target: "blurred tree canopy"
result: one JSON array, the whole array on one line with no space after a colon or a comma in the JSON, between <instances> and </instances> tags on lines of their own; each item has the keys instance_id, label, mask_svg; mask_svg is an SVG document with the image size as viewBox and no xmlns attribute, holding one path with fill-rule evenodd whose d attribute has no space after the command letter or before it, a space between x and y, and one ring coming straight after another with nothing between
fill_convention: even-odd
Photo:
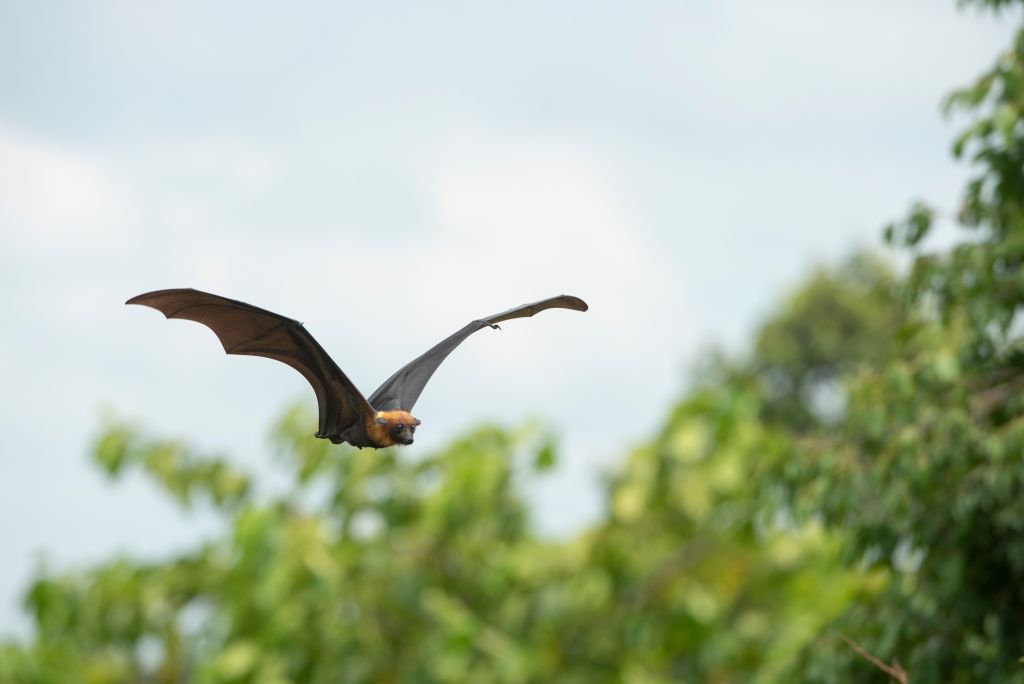
<instances>
[{"instance_id":1,"label":"blurred tree canopy","mask_svg":"<svg viewBox=\"0 0 1024 684\"><path fill-rule=\"evenodd\" d=\"M117 558L86 571L41 572L24 598L35 625L30 640L0 642L0 684L86 683L601 682L783 682L888 681L888 677L842 642L843 633L887 663L897 657L912 682L1024 682L1024 354L1019 313L1024 293L1024 30L988 73L947 100L970 120L952 150L975 169L954 215L920 203L885 231L887 241L913 254L912 267L902 276L867 254L813 274L762 325L745 356L707 358L695 384L668 413L659 434L631 451L606 479L604 516L571 540L546 540L533 533L521 492L526 472L550 469L558 448L540 429L482 426L426 458L338 448L310 437L313 417L302 407L287 411L272 431L272 443L294 478L284 493L258 495L250 475L179 440L153 438L130 424L111 422L97 438L92 455L113 478L140 469L182 506L205 505L224 521L224 535L162 562ZM952 249L930 253L927 238L939 221L955 223L970 233ZM980 0L971 4L999 9L1020 2Z\"/></svg>"}]
</instances>

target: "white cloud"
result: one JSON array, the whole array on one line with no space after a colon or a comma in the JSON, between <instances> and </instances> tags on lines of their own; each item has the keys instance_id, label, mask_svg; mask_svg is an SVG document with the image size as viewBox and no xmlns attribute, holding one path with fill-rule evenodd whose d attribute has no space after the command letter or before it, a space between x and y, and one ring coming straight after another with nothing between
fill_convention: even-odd
<instances>
[{"instance_id":1,"label":"white cloud","mask_svg":"<svg viewBox=\"0 0 1024 684\"><path fill-rule=\"evenodd\" d=\"M125 205L121 179L108 165L60 145L38 139L0 122L0 222L5 232L10 231L15 242L35 248L57 246L80 245L91 240L113 238L125 234L128 209Z\"/></svg>"},{"instance_id":2,"label":"white cloud","mask_svg":"<svg viewBox=\"0 0 1024 684\"><path fill-rule=\"evenodd\" d=\"M431 175L436 194L437 241L431 253L415 263L419 282L431 282L433 287L462 291L472 300L491 298L490 288L527 290L540 295L571 287L579 288L599 303L600 318L606 322L605 341L622 338L631 325L649 317L651 308L678 303L678 279L673 275L669 259L658 250L649 226L641 226L626 210L621 188L605 167L606 159L587 150L585 145L543 138L524 141L499 137L487 144L473 146L456 160Z\"/></svg>"},{"instance_id":3,"label":"white cloud","mask_svg":"<svg viewBox=\"0 0 1024 684\"><path fill-rule=\"evenodd\" d=\"M665 86L682 88L689 100L717 114L744 117L754 129L769 119L788 118L802 122L822 115L889 118L894 107L936 107L941 96L952 86L975 75L980 65L990 62L1002 44L987 42L998 22L987 17L981 20L956 10L952 3L870 1L854 3L831 3L818 0L783 0L767 3L744 0L724 0L710 5L697 22L694 9L677 4L663 14L645 45L652 59L669 67L675 81Z\"/></svg>"}]
</instances>

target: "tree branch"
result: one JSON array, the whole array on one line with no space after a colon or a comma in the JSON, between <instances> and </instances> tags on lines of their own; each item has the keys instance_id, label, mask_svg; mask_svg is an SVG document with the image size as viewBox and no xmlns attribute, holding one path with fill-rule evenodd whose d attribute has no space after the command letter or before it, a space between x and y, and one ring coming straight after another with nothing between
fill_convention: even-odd
<instances>
[{"instance_id":1,"label":"tree branch","mask_svg":"<svg viewBox=\"0 0 1024 684\"><path fill-rule=\"evenodd\" d=\"M840 633L840 637L860 656L891 677L902 684L908 684L908 676L905 670L901 666L896 658L893 658L891 667L881 660L871 654L844 633Z\"/></svg>"}]
</instances>

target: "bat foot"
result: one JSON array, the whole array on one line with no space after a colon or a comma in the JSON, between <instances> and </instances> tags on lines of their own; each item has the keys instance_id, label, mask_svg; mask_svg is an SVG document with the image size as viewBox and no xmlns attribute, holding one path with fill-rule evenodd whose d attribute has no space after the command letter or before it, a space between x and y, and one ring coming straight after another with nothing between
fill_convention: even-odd
<instances>
[{"instance_id":1,"label":"bat foot","mask_svg":"<svg viewBox=\"0 0 1024 684\"><path fill-rule=\"evenodd\" d=\"M501 330L500 326L497 324L488 324L492 329Z\"/></svg>"}]
</instances>

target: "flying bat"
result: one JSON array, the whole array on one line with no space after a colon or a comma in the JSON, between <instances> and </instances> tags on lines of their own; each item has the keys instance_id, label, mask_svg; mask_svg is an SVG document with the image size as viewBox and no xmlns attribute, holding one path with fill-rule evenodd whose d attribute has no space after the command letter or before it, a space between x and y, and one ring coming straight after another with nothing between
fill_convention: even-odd
<instances>
[{"instance_id":1,"label":"flying bat","mask_svg":"<svg viewBox=\"0 0 1024 684\"><path fill-rule=\"evenodd\" d=\"M319 409L319 428L315 436L339 444L345 442L357 447L381 448L413 443L414 432L421 422L409 413L432 375L445 358L471 334L486 327L499 329L498 323L511 319L529 317L547 309L558 308L586 311L589 305L575 296L562 295L527 304L484 318L474 320L398 370L366 399L357 388L300 322L242 302L192 289L167 289L141 294L125 302L152 307L170 318L181 318L203 323L215 333L227 354L260 356L283 362L301 373L314 389Z\"/></svg>"}]
</instances>

